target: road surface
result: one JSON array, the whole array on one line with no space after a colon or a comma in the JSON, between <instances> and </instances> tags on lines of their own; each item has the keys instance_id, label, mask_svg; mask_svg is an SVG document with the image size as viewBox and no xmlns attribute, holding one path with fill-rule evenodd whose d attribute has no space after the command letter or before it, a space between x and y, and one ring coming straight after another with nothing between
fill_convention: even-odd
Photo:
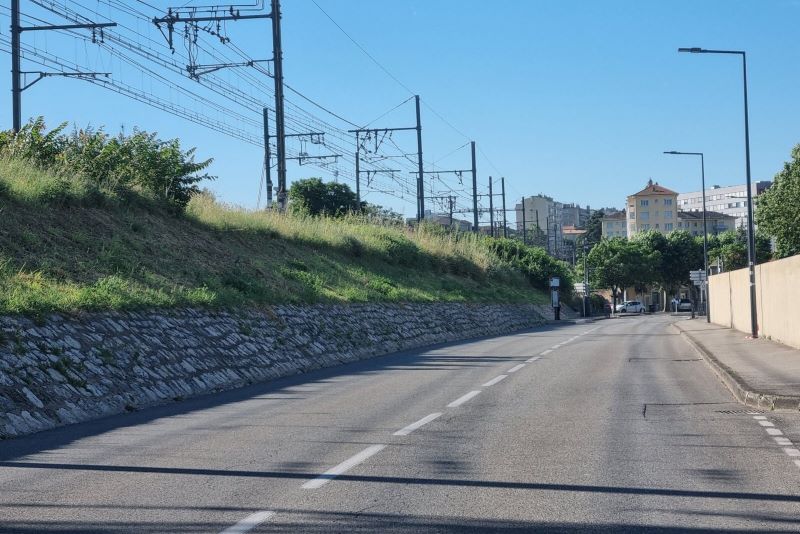
<instances>
[{"instance_id":1,"label":"road surface","mask_svg":"<svg viewBox=\"0 0 800 534\"><path fill-rule=\"evenodd\" d=\"M546 327L523 333L399 354L43 433L27 438L0 442L0 530L4 532L193 532L399 532L800 532L800 414L758 414L738 404L670 324L677 317L646 316Z\"/></svg>"}]
</instances>

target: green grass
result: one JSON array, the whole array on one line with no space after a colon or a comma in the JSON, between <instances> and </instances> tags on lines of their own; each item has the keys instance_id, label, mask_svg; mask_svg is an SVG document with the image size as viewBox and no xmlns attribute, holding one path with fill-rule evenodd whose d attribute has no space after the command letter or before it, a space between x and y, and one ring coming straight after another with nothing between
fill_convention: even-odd
<instances>
[{"instance_id":1,"label":"green grass","mask_svg":"<svg viewBox=\"0 0 800 534\"><path fill-rule=\"evenodd\" d=\"M216 307L261 306L280 303L391 302L544 302L544 295L532 287L522 274L490 252L485 239L468 234L453 235L431 229L413 230L375 225L354 217L342 219L308 218L267 212L252 212L218 203L208 196L196 195L183 215L136 192L110 194L82 180L39 170L24 162L0 159L0 314L40 315L55 311L126 309L190 306Z\"/></svg>"}]
</instances>

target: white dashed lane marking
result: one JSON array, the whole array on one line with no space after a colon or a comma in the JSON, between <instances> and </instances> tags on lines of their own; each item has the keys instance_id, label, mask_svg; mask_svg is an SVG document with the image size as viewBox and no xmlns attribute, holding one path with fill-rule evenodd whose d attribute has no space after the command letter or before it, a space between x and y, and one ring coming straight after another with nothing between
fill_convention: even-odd
<instances>
[{"instance_id":1,"label":"white dashed lane marking","mask_svg":"<svg viewBox=\"0 0 800 534\"><path fill-rule=\"evenodd\" d=\"M532 363L540 359L540 356L536 356L531 358L527 360L526 359L526 363Z\"/></svg>"},{"instance_id":2,"label":"white dashed lane marking","mask_svg":"<svg viewBox=\"0 0 800 534\"><path fill-rule=\"evenodd\" d=\"M498 383L504 379L507 378L508 375L503 374L498 376L487 382L483 384L482 383L482 387L489 387L494 385Z\"/></svg>"},{"instance_id":3,"label":"white dashed lane marking","mask_svg":"<svg viewBox=\"0 0 800 534\"><path fill-rule=\"evenodd\" d=\"M276 512L270 511L260 511L252 514L222 532L221 534L242 534L251 530L260 524L274 516Z\"/></svg>"},{"instance_id":4,"label":"white dashed lane marking","mask_svg":"<svg viewBox=\"0 0 800 534\"><path fill-rule=\"evenodd\" d=\"M305 489L316 489L326 484L336 477L348 471L384 449L386 445L372 445L355 455L327 471L318 477L311 480L301 486Z\"/></svg>"},{"instance_id":5,"label":"white dashed lane marking","mask_svg":"<svg viewBox=\"0 0 800 534\"><path fill-rule=\"evenodd\" d=\"M540 353L540 356L544 356L552 352L554 350L550 349L548 349Z\"/></svg>"},{"instance_id":6,"label":"white dashed lane marking","mask_svg":"<svg viewBox=\"0 0 800 534\"><path fill-rule=\"evenodd\" d=\"M452 402L447 405L448 408L454 408L459 406L467 402L482 392L479 390L475 390L466 394Z\"/></svg>"},{"instance_id":7,"label":"white dashed lane marking","mask_svg":"<svg viewBox=\"0 0 800 534\"><path fill-rule=\"evenodd\" d=\"M507 371L509 373L514 373L520 370L525 367L525 364L520 364L516 365Z\"/></svg>"},{"instance_id":8,"label":"white dashed lane marking","mask_svg":"<svg viewBox=\"0 0 800 534\"><path fill-rule=\"evenodd\" d=\"M782 447L783 452L788 456L792 458L800 458L800 449L796 448L790 439L784 436L782 431L774 427L774 424L768 420L766 416L753 414L751 412L753 419L757 421L774 440L778 445ZM800 460L796 459L794 461L796 466L800 467Z\"/></svg>"},{"instance_id":9,"label":"white dashed lane marking","mask_svg":"<svg viewBox=\"0 0 800 534\"><path fill-rule=\"evenodd\" d=\"M429 415L395 432L393 435L398 436L405 436L418 429L428 423L443 415L440 411Z\"/></svg>"}]
</instances>

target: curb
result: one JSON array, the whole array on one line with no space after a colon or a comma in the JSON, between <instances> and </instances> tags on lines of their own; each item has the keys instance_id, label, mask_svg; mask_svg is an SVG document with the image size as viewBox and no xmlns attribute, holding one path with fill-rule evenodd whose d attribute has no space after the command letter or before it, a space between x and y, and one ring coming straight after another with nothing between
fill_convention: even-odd
<instances>
[{"instance_id":1,"label":"curb","mask_svg":"<svg viewBox=\"0 0 800 534\"><path fill-rule=\"evenodd\" d=\"M723 364L701 343L692 337L689 333L672 323L671 325L704 360L712 369L717 376L741 404L761 410L798 412L800 408L800 396L786 396L762 393L754 391L734 371Z\"/></svg>"}]
</instances>

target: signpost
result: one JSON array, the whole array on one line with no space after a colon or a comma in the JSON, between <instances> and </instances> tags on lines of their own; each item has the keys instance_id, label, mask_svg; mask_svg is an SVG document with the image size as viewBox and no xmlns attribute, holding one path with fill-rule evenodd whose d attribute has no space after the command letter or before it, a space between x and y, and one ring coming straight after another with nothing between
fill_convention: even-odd
<instances>
[{"instance_id":1,"label":"signpost","mask_svg":"<svg viewBox=\"0 0 800 534\"><path fill-rule=\"evenodd\" d=\"M551 298L552 304L554 311L554 320L560 320L560 302L559 297L560 277L550 277Z\"/></svg>"},{"instance_id":2,"label":"signpost","mask_svg":"<svg viewBox=\"0 0 800 534\"><path fill-rule=\"evenodd\" d=\"M707 307L707 301L704 297L707 286L707 274L704 270L700 269L701 270L690 271L690 279L694 285L700 287L701 301L703 305L703 310L707 315L706 305ZM692 317L694 317L694 306L692 312Z\"/></svg>"}]
</instances>

